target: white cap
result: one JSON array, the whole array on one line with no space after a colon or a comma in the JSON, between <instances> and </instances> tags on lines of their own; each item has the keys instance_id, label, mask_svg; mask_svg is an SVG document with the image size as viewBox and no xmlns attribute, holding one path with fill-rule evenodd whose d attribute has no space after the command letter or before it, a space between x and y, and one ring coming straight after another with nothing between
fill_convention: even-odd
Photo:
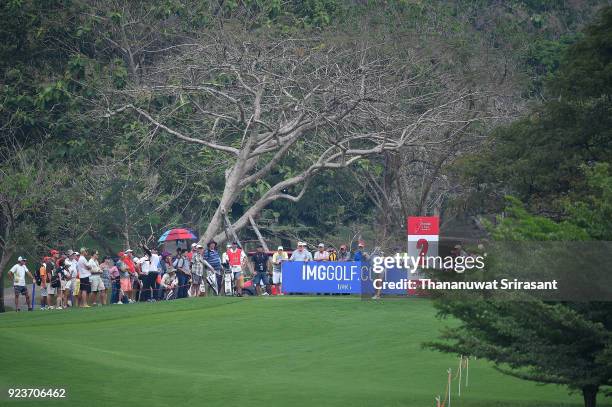
<instances>
[{"instance_id":1,"label":"white cap","mask_svg":"<svg viewBox=\"0 0 612 407\"><path fill-rule=\"evenodd\" d=\"M21 256L19 256L18 259L18 261L26 261L27 259Z\"/></svg>"},{"instance_id":2,"label":"white cap","mask_svg":"<svg viewBox=\"0 0 612 407\"><path fill-rule=\"evenodd\" d=\"M227 248L231 248L232 246L231 242L230 244L229 242L226 246Z\"/></svg>"},{"instance_id":3,"label":"white cap","mask_svg":"<svg viewBox=\"0 0 612 407\"><path fill-rule=\"evenodd\" d=\"M299 241L298 240L297 246L306 246L306 243Z\"/></svg>"},{"instance_id":4,"label":"white cap","mask_svg":"<svg viewBox=\"0 0 612 407\"><path fill-rule=\"evenodd\" d=\"M198 248L203 248L205 247L199 244L197 244L196 248L200 249Z\"/></svg>"},{"instance_id":5,"label":"white cap","mask_svg":"<svg viewBox=\"0 0 612 407\"><path fill-rule=\"evenodd\" d=\"M278 246L277 250L284 250L283 246Z\"/></svg>"},{"instance_id":6,"label":"white cap","mask_svg":"<svg viewBox=\"0 0 612 407\"><path fill-rule=\"evenodd\" d=\"M319 242L318 247L324 247L326 246L322 243L320 243Z\"/></svg>"},{"instance_id":7,"label":"white cap","mask_svg":"<svg viewBox=\"0 0 612 407\"><path fill-rule=\"evenodd\" d=\"M134 251L132 249L128 249L123 252L127 254L127 253L131 253Z\"/></svg>"},{"instance_id":8,"label":"white cap","mask_svg":"<svg viewBox=\"0 0 612 407\"><path fill-rule=\"evenodd\" d=\"M191 247L195 247L198 246L197 243L193 243L192 242Z\"/></svg>"}]
</instances>

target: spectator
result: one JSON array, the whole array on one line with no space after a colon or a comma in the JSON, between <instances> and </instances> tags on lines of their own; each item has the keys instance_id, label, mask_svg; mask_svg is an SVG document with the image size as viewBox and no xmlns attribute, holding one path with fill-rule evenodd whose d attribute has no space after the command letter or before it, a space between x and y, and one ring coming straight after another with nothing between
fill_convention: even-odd
<instances>
[{"instance_id":1,"label":"spectator","mask_svg":"<svg viewBox=\"0 0 612 407\"><path fill-rule=\"evenodd\" d=\"M252 271L254 275L253 284L255 287L257 296L261 295L261 288L260 284L263 283L267 287L269 284L268 274L270 259L269 255L263 251L263 247L261 245L257 247L256 252L252 257ZM267 291L262 294L265 296L269 295Z\"/></svg>"},{"instance_id":2,"label":"spectator","mask_svg":"<svg viewBox=\"0 0 612 407\"><path fill-rule=\"evenodd\" d=\"M129 303L135 303L135 297L134 284L137 279L137 274L136 267L134 261L133 254L133 250L127 249L121 259L122 262L124 263L129 280L129 286L122 281L122 289L127 296ZM124 286L129 290L125 291Z\"/></svg>"},{"instance_id":3,"label":"spectator","mask_svg":"<svg viewBox=\"0 0 612 407\"><path fill-rule=\"evenodd\" d=\"M173 269L172 263L173 263L172 255L167 252L163 252L161 257L163 258L160 262L160 279L159 277L160 285L163 277L169 270ZM158 299L164 299L164 290L160 288L158 294ZM175 275L176 278L176 272Z\"/></svg>"},{"instance_id":4,"label":"spectator","mask_svg":"<svg viewBox=\"0 0 612 407\"><path fill-rule=\"evenodd\" d=\"M39 267L38 272L36 276L36 282L40 287L40 291L41 301L40 310L43 311L47 309L48 283L47 267L46 262L48 261L48 257L44 257Z\"/></svg>"},{"instance_id":5,"label":"spectator","mask_svg":"<svg viewBox=\"0 0 612 407\"><path fill-rule=\"evenodd\" d=\"M221 259L219 254L217 250L217 242L212 240L207 243L207 247L206 251L204 255L204 259L208 262L214 271L216 279L218 290L219 295L224 295L224 290L220 290L223 285L223 278L221 270Z\"/></svg>"},{"instance_id":6,"label":"spectator","mask_svg":"<svg viewBox=\"0 0 612 407\"><path fill-rule=\"evenodd\" d=\"M192 243L191 245L191 249L186 255L187 258L191 263L193 256L197 250L197 243Z\"/></svg>"},{"instance_id":7,"label":"spectator","mask_svg":"<svg viewBox=\"0 0 612 407\"><path fill-rule=\"evenodd\" d=\"M79 290L81 295L80 300L80 306L84 308L89 308L88 300L88 296L91 292L91 281L90 283L91 270L86 257L88 253L87 248L81 248L79 253L79 257L77 263L77 268L80 282L79 283Z\"/></svg>"},{"instance_id":8,"label":"spectator","mask_svg":"<svg viewBox=\"0 0 612 407\"><path fill-rule=\"evenodd\" d=\"M358 243L358 249L355 253L353 257L353 261L359 262L361 261L365 261L366 259L366 257L363 251L365 246L365 244L364 242L360 240Z\"/></svg>"},{"instance_id":9,"label":"spectator","mask_svg":"<svg viewBox=\"0 0 612 407\"><path fill-rule=\"evenodd\" d=\"M55 267L60 267L63 263L61 264L59 263L64 261L60 255L60 253L58 250L52 249L48 252L51 254L51 260L54 263Z\"/></svg>"},{"instance_id":10,"label":"spectator","mask_svg":"<svg viewBox=\"0 0 612 407\"><path fill-rule=\"evenodd\" d=\"M239 248L237 242L234 240L230 246L229 244L225 254L223 256L227 258L227 262L231 270L233 279L235 284L236 294L238 297L242 297L243 278L243 266L247 257L243 250Z\"/></svg>"},{"instance_id":11,"label":"spectator","mask_svg":"<svg viewBox=\"0 0 612 407\"><path fill-rule=\"evenodd\" d=\"M273 269L273 277L272 282L276 288L277 295L284 295L282 291L282 262L287 261L288 259L288 255L284 250L283 246L278 246L277 251L273 255L272 259Z\"/></svg>"},{"instance_id":12,"label":"spectator","mask_svg":"<svg viewBox=\"0 0 612 407\"><path fill-rule=\"evenodd\" d=\"M68 260L66 256L61 256L57 262L57 274L60 281L60 286L56 290L58 291L57 296L57 300L58 302L56 306L60 309L67 308L68 304L67 303L68 297L66 288L71 278L70 273L68 269L67 262Z\"/></svg>"},{"instance_id":13,"label":"spectator","mask_svg":"<svg viewBox=\"0 0 612 407\"><path fill-rule=\"evenodd\" d=\"M291 261L312 261L313 259L311 253L307 250L305 250L306 243L300 241L300 242L297 243L297 248L292 254L290 258Z\"/></svg>"},{"instance_id":14,"label":"spectator","mask_svg":"<svg viewBox=\"0 0 612 407\"><path fill-rule=\"evenodd\" d=\"M161 259L156 248L151 249L150 259L149 280L149 284L151 287L152 292L151 295L151 300L154 301L157 299L158 285L157 283L160 269L161 267Z\"/></svg>"},{"instance_id":15,"label":"spectator","mask_svg":"<svg viewBox=\"0 0 612 407\"><path fill-rule=\"evenodd\" d=\"M113 297L113 279L119 277L117 269L113 262L111 258L107 256L100 265L102 282L105 288L104 293L105 301L102 303L105 305L112 303Z\"/></svg>"},{"instance_id":16,"label":"spectator","mask_svg":"<svg viewBox=\"0 0 612 407\"><path fill-rule=\"evenodd\" d=\"M232 244L231 243L227 243L226 246L226 251L222 253L221 258L222 267L228 267L229 269L229 260L228 253L231 248L232 248Z\"/></svg>"},{"instance_id":17,"label":"spectator","mask_svg":"<svg viewBox=\"0 0 612 407\"><path fill-rule=\"evenodd\" d=\"M338 260L338 255L335 248L333 247L331 247L329 251L329 261L334 261L334 262Z\"/></svg>"},{"instance_id":18,"label":"spectator","mask_svg":"<svg viewBox=\"0 0 612 407\"><path fill-rule=\"evenodd\" d=\"M138 263L140 266L140 273L139 278L142 283L141 284L142 289L140 294L139 301L145 301L150 302L153 300L152 296L152 292L154 281L151 281L151 277L150 275L152 266L151 261L150 255L145 253L145 255L140 258Z\"/></svg>"},{"instance_id":19,"label":"spectator","mask_svg":"<svg viewBox=\"0 0 612 407\"><path fill-rule=\"evenodd\" d=\"M97 306L97 305L102 306L106 301L106 287L102 279L102 270L99 263L99 254L96 250L92 255L88 263L88 265L90 268L91 275L90 280L92 296L92 305Z\"/></svg>"},{"instance_id":20,"label":"spectator","mask_svg":"<svg viewBox=\"0 0 612 407\"><path fill-rule=\"evenodd\" d=\"M123 252L119 252L120 261L118 262L118 266L120 273L120 290L121 290L117 304L123 304L123 298L125 295L130 303L134 302L132 298L132 272L128 264L132 261L132 268L133 264L131 257L127 254Z\"/></svg>"},{"instance_id":21,"label":"spectator","mask_svg":"<svg viewBox=\"0 0 612 407\"><path fill-rule=\"evenodd\" d=\"M59 252L56 250L50 250L50 256L45 259L45 265L47 276L47 304L49 309L53 309L57 306L58 300L58 293L59 289L60 285L59 280L57 274L56 265L56 261L59 256ZM61 291L59 293L61 296ZM55 306L52 304L56 304Z\"/></svg>"},{"instance_id":22,"label":"spectator","mask_svg":"<svg viewBox=\"0 0 612 407\"><path fill-rule=\"evenodd\" d=\"M318 249L314 254L314 261L329 261L329 253L325 250L325 246L322 242L318 245Z\"/></svg>"},{"instance_id":23,"label":"spectator","mask_svg":"<svg viewBox=\"0 0 612 407\"><path fill-rule=\"evenodd\" d=\"M168 268L166 273L162 276L160 284L160 290L162 294L160 299L174 299L176 296L176 289L178 282L175 271L172 267Z\"/></svg>"},{"instance_id":24,"label":"spectator","mask_svg":"<svg viewBox=\"0 0 612 407\"><path fill-rule=\"evenodd\" d=\"M175 258L173 262L173 267L177 272L177 278L178 282L177 293L176 298L187 298L187 286L190 276L190 264L185 252L181 249L177 247L177 253Z\"/></svg>"},{"instance_id":25,"label":"spectator","mask_svg":"<svg viewBox=\"0 0 612 407\"><path fill-rule=\"evenodd\" d=\"M19 296L24 295L26 299L26 304L28 308L28 311L32 311L32 308L29 294L27 289L26 282L26 275L28 275L34 282L34 278L28 269L26 265L26 261L27 259L20 256L18 259L18 263L11 268L8 273L9 279L13 280L13 284L15 297L15 310L20 312L19 303Z\"/></svg>"},{"instance_id":26,"label":"spectator","mask_svg":"<svg viewBox=\"0 0 612 407\"><path fill-rule=\"evenodd\" d=\"M191 264L191 280L190 295L196 297L200 295L200 287L203 282L203 276L205 268L208 264L204 258L204 247L198 244L196 247L196 250L192 257Z\"/></svg>"},{"instance_id":27,"label":"spectator","mask_svg":"<svg viewBox=\"0 0 612 407\"><path fill-rule=\"evenodd\" d=\"M144 298L143 291L143 282L144 276L142 273L141 257L134 256L133 259L135 269L135 273L132 280L132 290L134 293L134 301L137 302L141 301L142 298Z\"/></svg>"},{"instance_id":28,"label":"spectator","mask_svg":"<svg viewBox=\"0 0 612 407\"><path fill-rule=\"evenodd\" d=\"M77 261L79 253L68 250L69 258L65 262L65 266L67 266L67 276L68 278L65 287L64 294L67 300L67 305L71 308L74 304L75 299L78 306L78 297L79 291Z\"/></svg>"},{"instance_id":29,"label":"spectator","mask_svg":"<svg viewBox=\"0 0 612 407\"><path fill-rule=\"evenodd\" d=\"M338 255L338 261L350 261L350 252L347 251L347 246L344 244L343 243L340 247Z\"/></svg>"}]
</instances>

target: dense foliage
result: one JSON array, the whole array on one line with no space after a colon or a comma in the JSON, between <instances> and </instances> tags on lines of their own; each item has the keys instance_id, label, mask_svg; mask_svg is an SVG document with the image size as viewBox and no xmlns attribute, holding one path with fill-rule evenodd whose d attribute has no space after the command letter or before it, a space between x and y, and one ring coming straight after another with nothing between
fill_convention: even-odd
<instances>
[{"instance_id":1,"label":"dense foliage","mask_svg":"<svg viewBox=\"0 0 612 407\"><path fill-rule=\"evenodd\" d=\"M331 43L349 40L364 43L392 38L428 56L430 64L462 72L466 85L474 89L494 84L509 95L499 108L502 115L521 110L526 100L542 98L542 84L559 67L559 52L575 41L579 29L599 9L602 1L522 1L502 2L482 0L414 2L401 0L385 2L318 0L281 2L277 0L237 1L137 1L11 0L0 3L0 164L14 168L14 156L25 157L42 164L50 187L45 190L44 210L31 211L0 225L4 238L0 250L11 258L17 255L9 246L33 258L52 247L73 248L85 243L111 252L141 240L153 239L169 226L187 226L202 232L220 201L228 159L206 148L185 143L162 131L152 132L136 114L102 117L98 108L110 105L152 73L162 60L171 59L183 46L214 32L225 32L240 38L255 36L282 38L318 36ZM307 198L296 202L275 201L261 213L258 220L265 234L278 240L327 236L338 243L368 232L374 238L381 238L371 231L373 221L381 224L385 236L398 236L406 214L442 211L464 192L450 176L447 166L466 149L473 149L489 133L490 125L476 124L460 129L447 129L449 134L466 133L453 143L425 154L411 146L395 154L364 160L354 167L324 172L309 185ZM603 102L597 109L586 106L564 106L582 112L581 122L593 124L588 140L602 136L598 126L607 119ZM232 219L240 216L270 185L263 181L246 189L232 208ZM274 174L285 177L309 159L307 144L280 165ZM163 111L175 105L176 99L140 94L132 96ZM243 234L244 240L255 239L249 227ZM14 184L2 182L2 191L8 191ZM547 120L554 125L561 113ZM567 184L575 173L568 168ZM31 200L21 192L24 202Z\"/></svg>"},{"instance_id":2,"label":"dense foliage","mask_svg":"<svg viewBox=\"0 0 612 407\"><path fill-rule=\"evenodd\" d=\"M612 192L611 156L610 89L610 40L612 36L612 8L607 8L585 32L584 36L565 50L558 70L548 82L546 90L551 99L531 111L529 116L497 131L487 147L486 154L466 160L468 178L475 183L476 194L515 193L520 199L508 198L505 214L493 228L492 238L502 241L611 241L612 212L610 204ZM436 301L441 315L457 317L462 323L458 329L444 331L443 340L428 345L439 350L473 355L491 360L501 371L518 377L543 383L558 383L583 393L585 407L595 407L598 391L607 392L612 384L612 364L610 358L612 346L612 307L609 302L564 302L522 301L518 298L495 301L485 295L453 295L447 292ZM493 261L487 272L494 275L500 267ZM605 253L599 253L602 259L589 259L605 263ZM485 200L482 209L492 207ZM587 269L575 271L588 274Z\"/></svg>"}]
</instances>

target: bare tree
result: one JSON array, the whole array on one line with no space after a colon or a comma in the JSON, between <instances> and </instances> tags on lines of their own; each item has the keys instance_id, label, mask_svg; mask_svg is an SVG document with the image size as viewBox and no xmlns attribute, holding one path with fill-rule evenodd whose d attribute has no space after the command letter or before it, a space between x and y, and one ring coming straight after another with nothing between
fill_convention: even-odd
<instances>
[{"instance_id":1,"label":"bare tree","mask_svg":"<svg viewBox=\"0 0 612 407\"><path fill-rule=\"evenodd\" d=\"M10 259L15 255L21 244L27 243L32 247L32 240L37 238L35 230L29 230L28 225L35 229L33 218L52 201L57 186L61 178L61 171L46 171L43 150L22 149L18 144L14 143L5 146L1 153L0 178L0 312L4 312L4 273Z\"/></svg>"},{"instance_id":2,"label":"bare tree","mask_svg":"<svg viewBox=\"0 0 612 407\"><path fill-rule=\"evenodd\" d=\"M226 36L213 36L200 39L197 46L183 47L164 62L155 66L141 84L121 93L122 104L99 105L104 117L128 111L134 112L153 127L188 143L215 150L227 158L225 187L218 206L202 236L203 241L213 238L223 240L223 213L228 213L245 188L260 180L276 178L269 187L233 224L238 231L269 204L278 199L297 201L303 197L313 176L324 170L345 167L365 157L412 146L428 147L444 143L444 134L439 131L450 123L466 124L481 119L483 114L473 102L485 96L483 92L465 84L460 74L452 71L446 61L430 59L425 52L393 42L369 45L352 41L326 38L273 40L268 38L252 38L248 41ZM277 168L282 162L292 166L292 173L278 179ZM118 100L117 95L99 100Z\"/></svg>"}]
</instances>

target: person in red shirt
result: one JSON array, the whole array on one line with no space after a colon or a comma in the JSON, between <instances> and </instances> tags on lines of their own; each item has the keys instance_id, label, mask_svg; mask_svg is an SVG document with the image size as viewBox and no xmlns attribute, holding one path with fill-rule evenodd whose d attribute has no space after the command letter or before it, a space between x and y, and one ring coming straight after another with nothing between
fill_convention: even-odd
<instances>
[{"instance_id":1,"label":"person in red shirt","mask_svg":"<svg viewBox=\"0 0 612 407\"><path fill-rule=\"evenodd\" d=\"M196 243L192 243L191 246L191 251L187 252L186 255L186 256L191 263L194 254L197 248L197 244Z\"/></svg>"},{"instance_id":2,"label":"person in red shirt","mask_svg":"<svg viewBox=\"0 0 612 407\"><path fill-rule=\"evenodd\" d=\"M243 273L243 266L247 257L243 250L239 248L237 243L238 242L234 241L229 248L228 247L224 256L223 262L227 262L231 270L235 285L236 290L236 294L238 297L242 297L242 293L243 281L244 278Z\"/></svg>"}]
</instances>

